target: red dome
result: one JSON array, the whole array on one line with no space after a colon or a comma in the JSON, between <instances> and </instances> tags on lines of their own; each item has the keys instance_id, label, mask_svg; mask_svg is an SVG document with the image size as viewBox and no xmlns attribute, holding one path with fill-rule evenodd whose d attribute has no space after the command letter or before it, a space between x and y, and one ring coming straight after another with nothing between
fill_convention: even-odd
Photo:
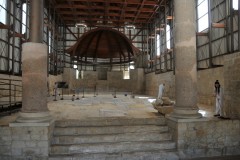
<instances>
[{"instance_id":1,"label":"red dome","mask_svg":"<svg viewBox=\"0 0 240 160\"><path fill-rule=\"evenodd\" d=\"M130 41L125 35L118 31L113 29L105 28L98 28L89 31L82 35L80 39L78 40L74 46L69 49L68 48L68 53L77 60L82 62L89 63L93 62L96 63L124 63L132 61L133 57L139 50L135 47L134 47Z\"/></svg>"}]
</instances>

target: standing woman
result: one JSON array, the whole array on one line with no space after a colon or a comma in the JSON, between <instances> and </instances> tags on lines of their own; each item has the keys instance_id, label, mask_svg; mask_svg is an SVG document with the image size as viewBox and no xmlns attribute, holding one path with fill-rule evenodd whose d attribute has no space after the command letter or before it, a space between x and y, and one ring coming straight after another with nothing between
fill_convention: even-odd
<instances>
[{"instance_id":1,"label":"standing woman","mask_svg":"<svg viewBox=\"0 0 240 160\"><path fill-rule=\"evenodd\" d=\"M222 89L220 84L218 80L216 80L215 85L215 89L216 105L216 109L214 117L215 116L220 118L224 118L223 115L222 109L223 97L223 89Z\"/></svg>"}]
</instances>

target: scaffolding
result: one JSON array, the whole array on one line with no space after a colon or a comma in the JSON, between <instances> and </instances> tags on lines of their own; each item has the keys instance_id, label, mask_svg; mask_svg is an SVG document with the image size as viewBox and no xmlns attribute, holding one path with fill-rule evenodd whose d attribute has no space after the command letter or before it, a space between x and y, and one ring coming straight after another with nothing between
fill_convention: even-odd
<instances>
[{"instance_id":1,"label":"scaffolding","mask_svg":"<svg viewBox=\"0 0 240 160\"><path fill-rule=\"evenodd\" d=\"M22 84L21 80L9 79L0 78L0 116L3 115L7 115L20 110L22 106Z\"/></svg>"}]
</instances>

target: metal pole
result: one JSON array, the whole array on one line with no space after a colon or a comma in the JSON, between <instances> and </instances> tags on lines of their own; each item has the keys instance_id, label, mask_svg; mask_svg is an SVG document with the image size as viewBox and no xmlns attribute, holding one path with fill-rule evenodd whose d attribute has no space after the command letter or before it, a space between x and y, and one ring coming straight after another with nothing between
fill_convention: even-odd
<instances>
[{"instance_id":1,"label":"metal pole","mask_svg":"<svg viewBox=\"0 0 240 160\"><path fill-rule=\"evenodd\" d=\"M65 99L63 97L63 87L62 90L62 96L61 100Z\"/></svg>"},{"instance_id":2,"label":"metal pole","mask_svg":"<svg viewBox=\"0 0 240 160\"><path fill-rule=\"evenodd\" d=\"M8 73L11 74L10 69L10 60L11 54L10 53L11 47L10 42L10 38L7 38L7 55L8 53L7 67ZM11 17L10 13L7 13L7 15L6 24L9 25L11 24L10 20L11 18L9 17ZM11 10L11 2L10 1L6 1L7 9L7 10ZM8 29L8 37L10 37L11 31L12 30Z\"/></svg>"},{"instance_id":3,"label":"metal pole","mask_svg":"<svg viewBox=\"0 0 240 160\"><path fill-rule=\"evenodd\" d=\"M114 91L114 98L118 98L116 96L116 88Z\"/></svg>"},{"instance_id":4,"label":"metal pole","mask_svg":"<svg viewBox=\"0 0 240 160\"><path fill-rule=\"evenodd\" d=\"M83 90L83 94L82 98L84 98L84 87Z\"/></svg>"},{"instance_id":5,"label":"metal pole","mask_svg":"<svg viewBox=\"0 0 240 160\"><path fill-rule=\"evenodd\" d=\"M14 45L12 45L12 69L10 74L14 75L15 61L15 50L16 50ZM13 6L11 6L15 9L13 9L13 13L14 17L16 17L16 8L15 10L16 6L16 2L13 2ZM13 40L12 43L15 44L15 37L16 39L15 35L15 31L13 31L12 40ZM13 18L13 24L12 22L13 28L15 28L16 23L16 19L17 18Z\"/></svg>"},{"instance_id":6,"label":"metal pole","mask_svg":"<svg viewBox=\"0 0 240 160\"><path fill-rule=\"evenodd\" d=\"M76 89L77 98L75 99L79 100L79 88Z\"/></svg>"},{"instance_id":7,"label":"metal pole","mask_svg":"<svg viewBox=\"0 0 240 160\"><path fill-rule=\"evenodd\" d=\"M238 51L240 51L240 3L238 0Z\"/></svg>"},{"instance_id":8,"label":"metal pole","mask_svg":"<svg viewBox=\"0 0 240 160\"><path fill-rule=\"evenodd\" d=\"M16 85L14 85L14 103L16 103Z\"/></svg>"},{"instance_id":9,"label":"metal pole","mask_svg":"<svg viewBox=\"0 0 240 160\"><path fill-rule=\"evenodd\" d=\"M230 24L228 28L227 26L227 38L228 36L227 41L227 53L233 52L234 50L234 39L233 24L234 12L232 0L230 2ZM229 50L229 43L231 43L231 47ZM227 4L225 4L228 8L229 6L229 4L228 6L226 1L225 3ZM230 36L229 34L230 31ZM230 38L231 36L231 40Z\"/></svg>"},{"instance_id":10,"label":"metal pole","mask_svg":"<svg viewBox=\"0 0 240 160\"><path fill-rule=\"evenodd\" d=\"M11 92L11 79L9 79L9 107L11 107L11 95L12 97Z\"/></svg>"},{"instance_id":11,"label":"metal pole","mask_svg":"<svg viewBox=\"0 0 240 160\"><path fill-rule=\"evenodd\" d=\"M211 16L211 1L209 0L208 3L208 16L209 30L208 34L209 38L209 67L211 68L213 66L212 59L212 25L211 21L212 23Z\"/></svg>"}]
</instances>

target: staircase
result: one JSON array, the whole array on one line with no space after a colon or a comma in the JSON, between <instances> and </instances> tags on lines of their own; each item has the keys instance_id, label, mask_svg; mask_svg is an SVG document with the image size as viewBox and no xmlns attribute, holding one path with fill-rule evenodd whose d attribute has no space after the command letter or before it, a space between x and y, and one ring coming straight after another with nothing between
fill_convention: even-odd
<instances>
[{"instance_id":1,"label":"staircase","mask_svg":"<svg viewBox=\"0 0 240 160\"><path fill-rule=\"evenodd\" d=\"M55 122L55 128L51 146L51 150L49 160L121 160L178 160L175 143L170 139L172 139L171 135L168 131L168 126L166 126L165 118L162 117L158 118L119 118L97 118L86 120L63 120Z\"/></svg>"}]
</instances>

